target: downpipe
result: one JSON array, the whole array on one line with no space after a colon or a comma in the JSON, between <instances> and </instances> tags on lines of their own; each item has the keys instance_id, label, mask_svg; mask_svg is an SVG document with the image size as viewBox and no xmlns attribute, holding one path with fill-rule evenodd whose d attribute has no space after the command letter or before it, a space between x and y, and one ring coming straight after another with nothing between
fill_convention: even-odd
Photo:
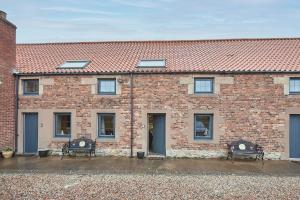
<instances>
[{"instance_id":1,"label":"downpipe","mask_svg":"<svg viewBox=\"0 0 300 200\"><path fill-rule=\"evenodd\" d=\"M131 122L130 127L131 130L130 135L130 158L133 158L133 130L134 121L133 104L133 73L130 73L130 111L131 117L130 124Z\"/></svg>"},{"instance_id":2,"label":"downpipe","mask_svg":"<svg viewBox=\"0 0 300 200\"><path fill-rule=\"evenodd\" d=\"M17 73L13 74L15 75L15 93L16 97L15 104L15 132L15 153L19 152L18 151L18 118L19 102L19 97L18 93L19 89L19 77Z\"/></svg>"}]
</instances>

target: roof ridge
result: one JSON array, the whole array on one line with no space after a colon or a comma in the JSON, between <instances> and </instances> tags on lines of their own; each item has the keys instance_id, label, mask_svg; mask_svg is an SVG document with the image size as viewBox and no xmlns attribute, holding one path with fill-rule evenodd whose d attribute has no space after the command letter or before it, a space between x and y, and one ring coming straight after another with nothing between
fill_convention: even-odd
<instances>
[{"instance_id":1,"label":"roof ridge","mask_svg":"<svg viewBox=\"0 0 300 200\"><path fill-rule=\"evenodd\" d=\"M64 42L54 42L26 43L19 43L16 45L60 45L79 44L89 44L108 43L146 43L165 42L163 43L172 42L208 42L237 41L248 41L267 40L300 40L300 37L275 37L273 38L234 38L214 39L199 39L171 40L128 40L102 41L84 41Z\"/></svg>"}]
</instances>

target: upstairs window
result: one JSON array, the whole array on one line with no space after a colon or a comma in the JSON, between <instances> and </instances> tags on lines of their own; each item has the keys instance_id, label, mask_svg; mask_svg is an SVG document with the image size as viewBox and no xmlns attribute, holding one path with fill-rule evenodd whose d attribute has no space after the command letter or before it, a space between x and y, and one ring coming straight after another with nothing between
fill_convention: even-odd
<instances>
[{"instance_id":1,"label":"upstairs window","mask_svg":"<svg viewBox=\"0 0 300 200\"><path fill-rule=\"evenodd\" d=\"M98 79L98 93L102 95L115 95L116 93L116 79Z\"/></svg>"},{"instance_id":2,"label":"upstairs window","mask_svg":"<svg viewBox=\"0 0 300 200\"><path fill-rule=\"evenodd\" d=\"M57 68L59 69L81 69L86 67L90 62L91 61L86 60L68 60L70 61L65 61L65 63L64 63Z\"/></svg>"},{"instance_id":3,"label":"upstairs window","mask_svg":"<svg viewBox=\"0 0 300 200\"><path fill-rule=\"evenodd\" d=\"M166 67L166 60L164 59L143 59L139 61L138 66L140 68L162 68Z\"/></svg>"},{"instance_id":4,"label":"upstairs window","mask_svg":"<svg viewBox=\"0 0 300 200\"><path fill-rule=\"evenodd\" d=\"M289 84L289 88L290 94L300 94L300 78L290 78Z\"/></svg>"},{"instance_id":5,"label":"upstairs window","mask_svg":"<svg viewBox=\"0 0 300 200\"><path fill-rule=\"evenodd\" d=\"M194 117L194 138L197 139L212 139L213 133L213 115L211 114L195 114Z\"/></svg>"},{"instance_id":6,"label":"upstairs window","mask_svg":"<svg viewBox=\"0 0 300 200\"><path fill-rule=\"evenodd\" d=\"M39 80L37 79L32 79L28 80L23 80L23 94L26 95L38 95L39 93Z\"/></svg>"},{"instance_id":7,"label":"upstairs window","mask_svg":"<svg viewBox=\"0 0 300 200\"><path fill-rule=\"evenodd\" d=\"M71 113L56 113L55 116L55 137L71 137Z\"/></svg>"},{"instance_id":8,"label":"upstairs window","mask_svg":"<svg viewBox=\"0 0 300 200\"><path fill-rule=\"evenodd\" d=\"M214 79L212 78L195 78L194 83L194 93L200 93L198 94L205 93L213 93L213 91Z\"/></svg>"},{"instance_id":9,"label":"upstairs window","mask_svg":"<svg viewBox=\"0 0 300 200\"><path fill-rule=\"evenodd\" d=\"M103 137L114 138L115 136L115 114L113 113L101 113L99 114L98 115L98 135L99 137Z\"/></svg>"}]
</instances>

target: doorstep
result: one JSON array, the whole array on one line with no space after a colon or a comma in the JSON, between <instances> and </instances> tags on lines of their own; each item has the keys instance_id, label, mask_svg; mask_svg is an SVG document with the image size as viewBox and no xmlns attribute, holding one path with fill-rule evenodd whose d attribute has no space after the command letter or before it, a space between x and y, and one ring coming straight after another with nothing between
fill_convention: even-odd
<instances>
[{"instance_id":1,"label":"doorstep","mask_svg":"<svg viewBox=\"0 0 300 200\"><path fill-rule=\"evenodd\" d=\"M30 157L38 157L38 153L23 153L21 154L17 154L17 156Z\"/></svg>"},{"instance_id":2,"label":"doorstep","mask_svg":"<svg viewBox=\"0 0 300 200\"><path fill-rule=\"evenodd\" d=\"M166 156L165 155L157 154L148 154L147 158L150 160L162 160L166 158Z\"/></svg>"},{"instance_id":3,"label":"doorstep","mask_svg":"<svg viewBox=\"0 0 300 200\"><path fill-rule=\"evenodd\" d=\"M289 161L296 162L300 162L300 158L289 158Z\"/></svg>"}]
</instances>

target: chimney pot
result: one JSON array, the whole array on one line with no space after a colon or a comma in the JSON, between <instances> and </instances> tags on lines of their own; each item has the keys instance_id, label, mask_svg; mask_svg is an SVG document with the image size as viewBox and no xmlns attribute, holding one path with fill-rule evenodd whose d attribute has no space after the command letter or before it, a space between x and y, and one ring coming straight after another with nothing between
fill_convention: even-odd
<instances>
[{"instance_id":1,"label":"chimney pot","mask_svg":"<svg viewBox=\"0 0 300 200\"><path fill-rule=\"evenodd\" d=\"M5 19L6 19L6 15L7 15L5 12L0 10L0 18Z\"/></svg>"}]
</instances>

